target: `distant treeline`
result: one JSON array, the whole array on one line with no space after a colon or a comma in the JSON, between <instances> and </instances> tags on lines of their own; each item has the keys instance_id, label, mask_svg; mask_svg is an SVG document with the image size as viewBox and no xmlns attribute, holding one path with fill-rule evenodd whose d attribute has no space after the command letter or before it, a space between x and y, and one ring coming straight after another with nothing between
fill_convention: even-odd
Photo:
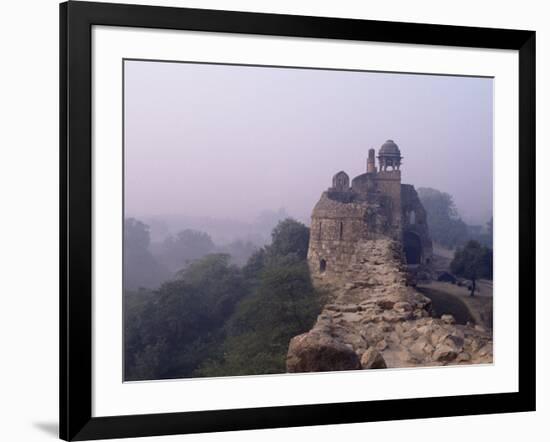
<instances>
[{"instance_id":1,"label":"distant treeline","mask_svg":"<svg viewBox=\"0 0 550 442\"><path fill-rule=\"evenodd\" d=\"M150 226L151 238L152 243L162 242L167 237L185 229L198 230L208 233L216 244L226 244L238 238L258 244L262 246L270 242L271 232L278 222L289 217L284 207L275 210L265 209L258 212L255 216L248 214L246 220L220 216L201 216L181 213L177 214L150 215L136 216L142 221Z\"/></svg>"},{"instance_id":2,"label":"distant treeline","mask_svg":"<svg viewBox=\"0 0 550 442\"><path fill-rule=\"evenodd\" d=\"M465 245L469 240L474 240L485 246L492 248L493 236L493 221L492 216L487 222L485 226L471 226L466 224L460 216L451 195L432 188L420 188L417 190L420 199L427 213L427 218L429 230L432 240L440 244L449 248L454 248Z\"/></svg>"},{"instance_id":3,"label":"distant treeline","mask_svg":"<svg viewBox=\"0 0 550 442\"><path fill-rule=\"evenodd\" d=\"M291 338L310 329L321 309L324 295L315 292L311 284L306 259L310 230L304 225L291 219L286 219L278 224L273 231L271 244L255 250L242 267L235 265L228 253L209 253L216 248L206 235L184 234L192 236L198 254L206 253L200 259L191 260L171 279L155 290L127 290L125 294L125 380L161 379L204 376L250 375L284 372L288 344ZM132 228L144 229L136 220L128 220ZM148 249L142 236L140 250ZM159 265L156 277L163 271ZM173 241L182 240L179 235Z\"/></svg>"},{"instance_id":4,"label":"distant treeline","mask_svg":"<svg viewBox=\"0 0 550 442\"><path fill-rule=\"evenodd\" d=\"M132 290L140 288L157 288L162 283L172 278L177 272L206 255L212 253L224 253L230 255L231 263L241 266L245 264L249 258L260 246L251 242L237 239L227 244L221 245L216 245L207 233L190 229L185 229L174 235L170 235L161 242L151 243L149 226L142 222L133 218L127 218L124 224L124 254L125 288Z\"/></svg>"}]
</instances>

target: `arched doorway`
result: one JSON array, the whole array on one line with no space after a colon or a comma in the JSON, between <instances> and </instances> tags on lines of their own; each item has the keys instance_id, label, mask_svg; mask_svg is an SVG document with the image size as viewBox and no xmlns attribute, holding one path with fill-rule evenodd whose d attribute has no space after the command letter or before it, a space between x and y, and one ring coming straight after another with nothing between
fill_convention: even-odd
<instances>
[{"instance_id":1,"label":"arched doorway","mask_svg":"<svg viewBox=\"0 0 550 442\"><path fill-rule=\"evenodd\" d=\"M422 246L420 238L416 233L410 232L404 232L403 242L404 250L407 264L420 264L422 255Z\"/></svg>"}]
</instances>

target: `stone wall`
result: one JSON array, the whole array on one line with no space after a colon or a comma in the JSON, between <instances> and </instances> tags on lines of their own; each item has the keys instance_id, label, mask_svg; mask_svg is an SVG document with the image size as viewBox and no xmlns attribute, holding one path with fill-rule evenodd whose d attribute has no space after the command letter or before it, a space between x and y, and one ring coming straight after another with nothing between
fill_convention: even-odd
<instances>
[{"instance_id":1,"label":"stone wall","mask_svg":"<svg viewBox=\"0 0 550 442\"><path fill-rule=\"evenodd\" d=\"M375 199L371 201L358 197L352 192L342 192L338 193L329 191L323 194L313 211L310 230L310 238L308 254L308 261L311 275L315 283L320 286L330 285L342 280L347 269L354 258L356 246L361 240L383 236L391 234L388 230L390 213L390 205L383 199L378 204Z\"/></svg>"},{"instance_id":2,"label":"stone wall","mask_svg":"<svg viewBox=\"0 0 550 442\"><path fill-rule=\"evenodd\" d=\"M439 319L431 317L431 301L407 285L400 241L385 238L360 240L356 245L341 279L332 279L330 285L334 300L324 308L313 328L307 333L294 337L290 343L287 358L287 372L330 371L381 368L488 363L493 362L492 334L480 327L457 325L449 314Z\"/></svg>"},{"instance_id":3,"label":"stone wall","mask_svg":"<svg viewBox=\"0 0 550 442\"><path fill-rule=\"evenodd\" d=\"M402 225L403 231L403 236L411 233L419 237L422 247L422 254L420 264L427 265L431 263L433 252L432 242L429 233L429 229L426 212L413 185L401 184L401 190Z\"/></svg>"},{"instance_id":4,"label":"stone wall","mask_svg":"<svg viewBox=\"0 0 550 442\"><path fill-rule=\"evenodd\" d=\"M401 206L401 173L398 169L391 171L380 171L375 175L376 191L383 195L390 205L390 211L391 215L388 221L392 228L396 231L401 228L401 215L402 211Z\"/></svg>"}]
</instances>

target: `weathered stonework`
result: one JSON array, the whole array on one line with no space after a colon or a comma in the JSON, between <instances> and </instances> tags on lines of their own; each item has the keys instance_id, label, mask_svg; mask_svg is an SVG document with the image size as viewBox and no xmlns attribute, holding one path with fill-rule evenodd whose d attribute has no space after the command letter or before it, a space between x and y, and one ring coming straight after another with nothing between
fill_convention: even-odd
<instances>
[{"instance_id":1,"label":"weathered stonework","mask_svg":"<svg viewBox=\"0 0 550 442\"><path fill-rule=\"evenodd\" d=\"M419 265L427 267L431 264L433 250L429 232L426 212L413 185L405 184L401 184L402 230L403 247L405 254L405 261L410 265Z\"/></svg>"},{"instance_id":2,"label":"weathered stonework","mask_svg":"<svg viewBox=\"0 0 550 442\"><path fill-rule=\"evenodd\" d=\"M401 154L396 144L389 140L379 150L380 171L376 167L374 161L374 149L370 149L367 164L367 172L354 178L351 183L347 174L341 170L333 178L332 187L323 193L312 214L308 261L313 281L319 285L329 285L341 281L346 270L354 258L356 247L359 241L380 238L391 238L401 242L404 246L407 263L412 266L429 266L432 254L432 245L428 229L425 211L413 186L401 183Z\"/></svg>"},{"instance_id":3,"label":"weathered stonework","mask_svg":"<svg viewBox=\"0 0 550 442\"><path fill-rule=\"evenodd\" d=\"M333 177L333 186L323 193L312 214L308 262L314 286L329 290L330 299L310 331L291 340L287 357L287 372L348 370L455 364L492 363L492 333L467 325L457 325L450 314L439 319L431 317L431 301L410 285L410 271L429 266L432 256L432 248L425 211L413 186L401 184L400 166L402 157L396 144L388 140L379 151L380 171L374 166L374 150L370 149L367 164L367 172L353 179L350 187L348 175L341 171Z\"/></svg>"},{"instance_id":4,"label":"weathered stonework","mask_svg":"<svg viewBox=\"0 0 550 442\"><path fill-rule=\"evenodd\" d=\"M324 308L312 329L307 333L297 336L290 341L287 359L287 372L322 371L451 365L481 363L493 363L492 334L478 327L455 324L454 318L448 314L436 319L431 316L431 301L406 284L406 270L402 264L401 245L397 240L383 239L362 240L356 245L354 258L344 273L347 281L336 288L332 284L332 299Z\"/></svg>"}]
</instances>

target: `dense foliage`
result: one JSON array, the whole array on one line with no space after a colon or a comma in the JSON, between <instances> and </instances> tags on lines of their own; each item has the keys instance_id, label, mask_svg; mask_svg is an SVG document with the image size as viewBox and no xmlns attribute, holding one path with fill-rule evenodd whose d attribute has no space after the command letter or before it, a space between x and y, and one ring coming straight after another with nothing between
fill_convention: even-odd
<instances>
[{"instance_id":1,"label":"dense foliage","mask_svg":"<svg viewBox=\"0 0 550 442\"><path fill-rule=\"evenodd\" d=\"M254 252L258 250L258 246L251 241L245 240L236 239L229 243L222 246L217 246L216 249L218 251L230 255L232 263L242 266L246 264L249 258Z\"/></svg>"},{"instance_id":2,"label":"dense foliage","mask_svg":"<svg viewBox=\"0 0 550 442\"><path fill-rule=\"evenodd\" d=\"M284 372L286 352L290 338L309 329L320 311L321 299L311 285L306 259L309 236L308 227L289 218L278 224L273 231L271 244L256 251L242 268L232 264L228 254L210 254L189 263L172 280L162 284L158 290L129 291L125 295L125 378L129 380L177 378L181 377L242 375Z\"/></svg>"},{"instance_id":3,"label":"dense foliage","mask_svg":"<svg viewBox=\"0 0 550 442\"><path fill-rule=\"evenodd\" d=\"M161 282L169 277L169 271L153 257L149 249L150 243L150 238L149 227L143 223L133 218L125 219L124 230L124 271L125 289L132 290L142 287L153 287L158 286Z\"/></svg>"},{"instance_id":4,"label":"dense foliage","mask_svg":"<svg viewBox=\"0 0 550 442\"><path fill-rule=\"evenodd\" d=\"M160 256L159 256L164 265L172 271L176 271L184 267L191 262L204 256L205 255L214 251L215 245L211 238L207 233L190 229L186 229L173 236L172 235L165 239L162 245Z\"/></svg>"},{"instance_id":5,"label":"dense foliage","mask_svg":"<svg viewBox=\"0 0 550 442\"><path fill-rule=\"evenodd\" d=\"M447 247L452 248L464 243L468 237L468 228L466 224L459 216L454 202L452 196L447 193L430 188L418 188L418 195L427 213L430 233L433 240Z\"/></svg>"},{"instance_id":6,"label":"dense foliage","mask_svg":"<svg viewBox=\"0 0 550 442\"><path fill-rule=\"evenodd\" d=\"M474 296L477 280L483 278L492 279L493 267L493 253L491 249L471 239L463 248L458 248L455 252L454 258L450 266L451 271L457 275L471 280L471 296Z\"/></svg>"},{"instance_id":7,"label":"dense foliage","mask_svg":"<svg viewBox=\"0 0 550 442\"><path fill-rule=\"evenodd\" d=\"M220 245L214 243L212 239L207 233L191 229L184 229L173 235L169 235L161 242L152 243L150 239L150 231L149 226L133 218L127 218L125 222L124 236L125 262L125 286L127 290L134 290L146 288L151 289L157 288L164 282L173 278L176 273L185 268L195 261L209 254L218 253L230 255L230 263L242 266L246 265L250 256L260 247L248 240L236 239L228 243Z\"/></svg>"}]
</instances>

